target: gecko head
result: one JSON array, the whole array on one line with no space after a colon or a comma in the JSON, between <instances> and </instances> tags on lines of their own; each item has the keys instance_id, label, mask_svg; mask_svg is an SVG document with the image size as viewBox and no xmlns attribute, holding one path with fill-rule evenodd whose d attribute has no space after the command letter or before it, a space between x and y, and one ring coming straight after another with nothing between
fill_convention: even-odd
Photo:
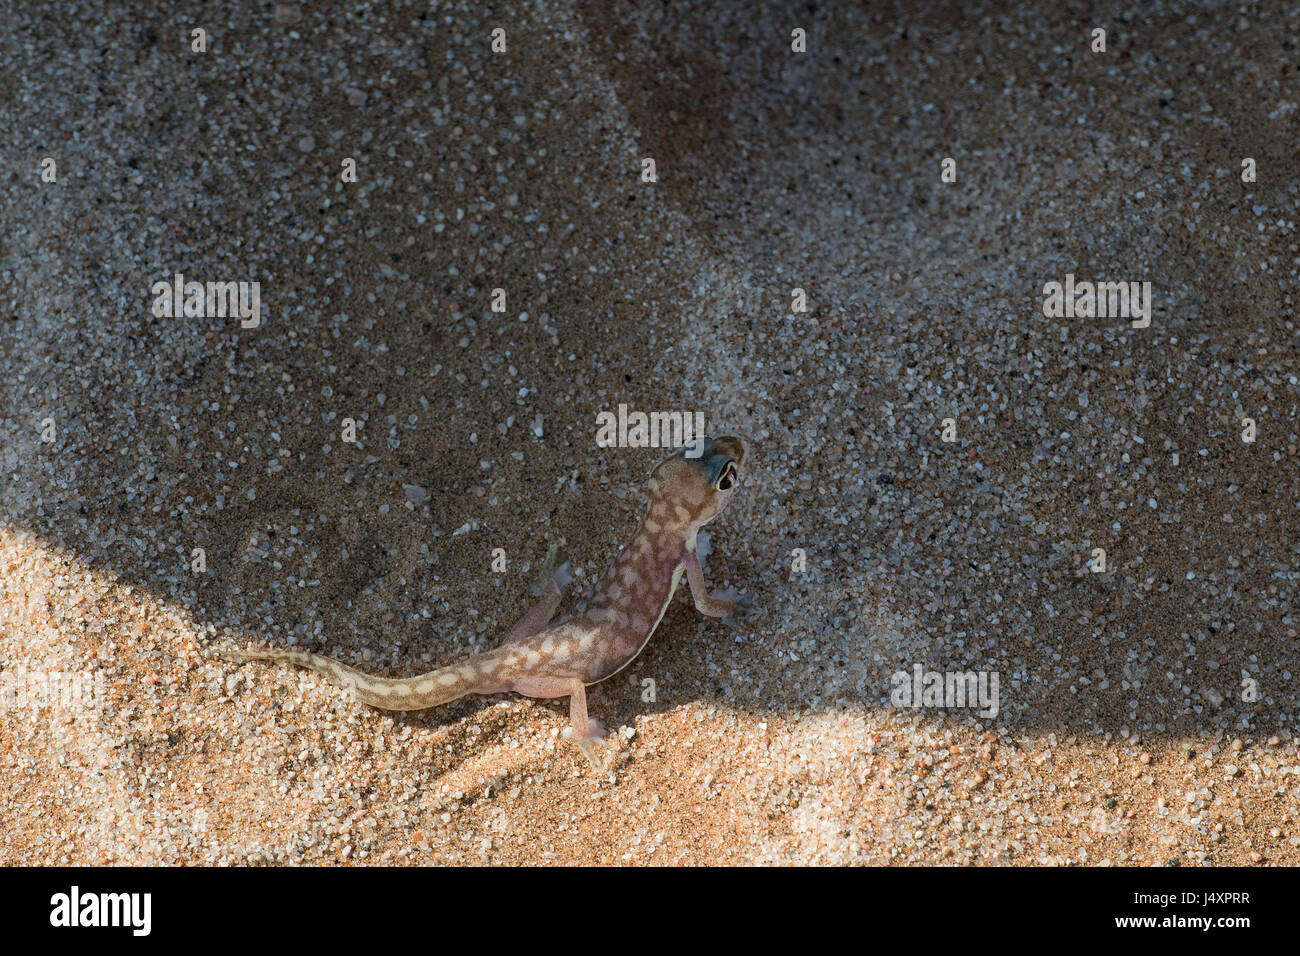
<instances>
[{"instance_id":1,"label":"gecko head","mask_svg":"<svg viewBox=\"0 0 1300 956\"><path fill-rule=\"evenodd\" d=\"M684 447L655 467L650 480L650 514L659 524L669 526L700 526L711 520L724 509L739 486L742 474L742 464L746 451L746 441L733 435L713 439L705 437Z\"/></svg>"}]
</instances>

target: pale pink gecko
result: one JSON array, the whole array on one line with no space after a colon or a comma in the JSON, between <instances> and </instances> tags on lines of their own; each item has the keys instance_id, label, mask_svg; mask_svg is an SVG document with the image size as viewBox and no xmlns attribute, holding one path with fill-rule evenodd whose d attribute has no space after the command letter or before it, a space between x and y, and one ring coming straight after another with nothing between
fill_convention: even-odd
<instances>
[{"instance_id":1,"label":"pale pink gecko","mask_svg":"<svg viewBox=\"0 0 1300 956\"><path fill-rule=\"evenodd\" d=\"M535 698L569 697L573 740L598 771L598 748L605 746L603 724L588 717L585 688L620 672L638 656L659 624L685 570L696 608L709 617L731 616L745 600L738 594L709 594L696 548L698 531L724 509L736 491L747 443L737 436L702 440L693 449L699 456L687 457L683 448L656 466L648 483L649 505L639 527L584 603L567 616L551 623L567 582L567 561L557 547L552 547L546 562L543 597L515 624L498 647L433 671L405 679L373 676L320 654L293 650L218 650L219 655L233 659L284 661L307 667L352 690L358 700L377 708L394 711L414 711L444 704L468 694L492 694L512 691Z\"/></svg>"}]
</instances>

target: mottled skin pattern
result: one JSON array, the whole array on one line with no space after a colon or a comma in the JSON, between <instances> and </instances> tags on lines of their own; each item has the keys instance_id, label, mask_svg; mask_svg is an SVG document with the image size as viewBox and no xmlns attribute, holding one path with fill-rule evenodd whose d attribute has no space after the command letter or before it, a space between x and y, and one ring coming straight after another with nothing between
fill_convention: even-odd
<instances>
[{"instance_id":1,"label":"mottled skin pattern","mask_svg":"<svg viewBox=\"0 0 1300 956\"><path fill-rule=\"evenodd\" d=\"M703 439L703 454L692 460L679 451L655 467L648 485L649 505L638 529L584 603L560 620L550 624L568 577L564 557L554 546L547 558L542 599L517 622L498 648L415 677L392 679L372 676L327 657L303 651L277 650L218 651L223 656L238 660L258 659L296 663L318 672L352 691L358 700L380 709L407 711L434 707L470 694L491 694L512 691L536 698L569 697L574 741L598 770L598 748L604 745L602 725L587 717L585 687L605 679L626 667L649 641L685 571L697 609L707 616L724 617L736 612L739 597L708 594L696 549L698 531L724 509L738 486L746 444L740 437Z\"/></svg>"}]
</instances>

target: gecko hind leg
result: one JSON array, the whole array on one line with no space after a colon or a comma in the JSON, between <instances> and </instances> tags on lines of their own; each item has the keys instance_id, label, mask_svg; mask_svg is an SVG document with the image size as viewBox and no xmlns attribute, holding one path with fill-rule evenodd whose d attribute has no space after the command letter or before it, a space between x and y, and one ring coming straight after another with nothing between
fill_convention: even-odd
<instances>
[{"instance_id":1,"label":"gecko hind leg","mask_svg":"<svg viewBox=\"0 0 1300 956\"><path fill-rule=\"evenodd\" d=\"M571 733L571 741L580 749L591 765L599 774L603 769L603 751L608 745L605 739L605 728L602 722L588 716L586 701L585 686L580 679L557 677L527 677L512 682L511 689L526 696L546 699L569 696L571 728L566 728L566 733Z\"/></svg>"},{"instance_id":2,"label":"gecko hind leg","mask_svg":"<svg viewBox=\"0 0 1300 956\"><path fill-rule=\"evenodd\" d=\"M570 714L572 735L571 740L582 752L597 773L602 772L604 763L604 751L608 745L605 739L605 728L602 722L588 717L586 702L585 688L581 680L575 679L570 682Z\"/></svg>"},{"instance_id":3,"label":"gecko hind leg","mask_svg":"<svg viewBox=\"0 0 1300 956\"><path fill-rule=\"evenodd\" d=\"M551 621L563 597L564 588L573 580L568 556L558 544L553 544L548 551L538 581L533 585L532 592L541 598L515 623L502 642L503 646L524 641L541 630Z\"/></svg>"}]
</instances>

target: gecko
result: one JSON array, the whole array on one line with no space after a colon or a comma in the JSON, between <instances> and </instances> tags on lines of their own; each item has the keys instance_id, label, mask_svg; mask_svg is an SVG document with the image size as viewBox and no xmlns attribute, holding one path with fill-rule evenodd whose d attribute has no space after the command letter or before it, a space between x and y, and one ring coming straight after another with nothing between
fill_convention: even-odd
<instances>
[{"instance_id":1,"label":"gecko","mask_svg":"<svg viewBox=\"0 0 1300 956\"><path fill-rule=\"evenodd\" d=\"M702 437L656 465L648 481L648 504L637 530L584 601L568 615L552 621L570 580L568 557L553 544L544 563L539 599L510 629L498 647L412 678L387 678L370 675L324 655L289 649L221 649L216 653L228 659L285 662L303 666L350 690L359 701L385 711L415 711L438 706L471 694L517 693L538 699L569 698L572 739L598 773L602 767L601 752L606 746L604 725L587 714L586 688L621 672L640 654L661 622L684 572L697 610L708 617L729 617L749 601L744 596L728 592L708 592L699 555L708 538L700 530L726 508L738 487L748 439L730 436L713 439Z\"/></svg>"}]
</instances>

